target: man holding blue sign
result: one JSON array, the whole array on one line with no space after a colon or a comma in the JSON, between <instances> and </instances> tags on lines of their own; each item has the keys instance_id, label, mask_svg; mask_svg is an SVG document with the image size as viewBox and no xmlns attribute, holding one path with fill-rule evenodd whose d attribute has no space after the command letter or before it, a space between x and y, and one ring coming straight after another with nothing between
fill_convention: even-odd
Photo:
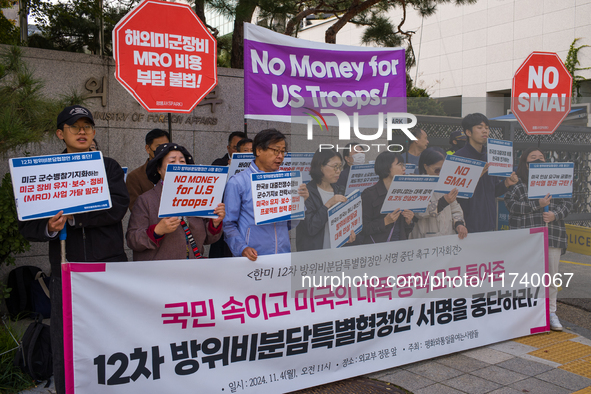
<instances>
[{"instance_id":1,"label":"man holding blue sign","mask_svg":"<svg viewBox=\"0 0 591 394\"><path fill-rule=\"evenodd\" d=\"M498 181L497 177L490 176L488 173L488 163L484 169L471 198L463 199L458 200L464 214L465 224L469 233L492 231L495 229L496 219L496 203L495 198L504 194L507 190L507 188L517 183L518 179L516 173L512 172L511 176L502 181ZM462 121L462 127L468 139L468 143L462 148L455 152L455 156L479 160L487 162L487 151L485 147L489 133L489 122L487 117L480 113L474 113L466 116Z\"/></svg>"},{"instance_id":2,"label":"man holding blue sign","mask_svg":"<svg viewBox=\"0 0 591 394\"><path fill-rule=\"evenodd\" d=\"M255 136L252 147L255 158L248 168L229 179L224 194L224 201L229 202L226 213L225 228L224 232L226 241L234 256L243 256L254 262L259 255L283 253L291 252L289 233L291 222L286 221L260 225L255 225L254 208L251 186L251 173L262 173L277 172L283 162L287 148L285 135L275 129L267 129L260 132ZM298 190L300 196L307 200L308 194L306 186L302 184Z\"/></svg>"},{"instance_id":3,"label":"man holding blue sign","mask_svg":"<svg viewBox=\"0 0 591 394\"><path fill-rule=\"evenodd\" d=\"M124 180L124 172L115 160L105 157L104 162L112 205L110 209L64 216L62 210L50 218L19 222L19 230L28 241L49 242L49 256L52 272L50 290L51 307L52 311L50 331L53 354L53 366L55 385L57 393L65 393L64 358L61 277L61 249L58 233L67 225L66 259L72 262L109 262L128 261L124 250L122 221L129 204L129 195ZM66 149L61 153L76 153L89 152L95 133L94 118L89 110L79 105L75 105L66 108L58 115L56 135L66 143Z\"/></svg>"}]
</instances>

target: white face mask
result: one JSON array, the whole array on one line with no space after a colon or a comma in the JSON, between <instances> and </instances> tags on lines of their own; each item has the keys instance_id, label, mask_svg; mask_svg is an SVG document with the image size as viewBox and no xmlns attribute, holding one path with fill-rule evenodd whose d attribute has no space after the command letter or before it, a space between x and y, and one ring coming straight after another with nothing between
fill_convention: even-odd
<instances>
[{"instance_id":1,"label":"white face mask","mask_svg":"<svg viewBox=\"0 0 591 394\"><path fill-rule=\"evenodd\" d=\"M352 156L353 158L353 164L356 165L365 164L365 154L363 153L357 153Z\"/></svg>"}]
</instances>

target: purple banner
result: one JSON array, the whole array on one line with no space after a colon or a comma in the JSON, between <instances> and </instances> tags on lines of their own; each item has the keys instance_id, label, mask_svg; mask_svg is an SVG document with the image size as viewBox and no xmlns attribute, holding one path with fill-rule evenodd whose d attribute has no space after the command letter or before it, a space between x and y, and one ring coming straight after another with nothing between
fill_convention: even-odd
<instances>
[{"instance_id":1,"label":"purple banner","mask_svg":"<svg viewBox=\"0 0 591 394\"><path fill-rule=\"evenodd\" d=\"M286 36L252 24L245 24L244 56L245 84L245 118L290 122L297 109L308 110L337 109L351 116L355 111L361 115L371 115L381 112L406 112L405 51L401 48L374 48L337 45L308 41Z\"/></svg>"}]
</instances>

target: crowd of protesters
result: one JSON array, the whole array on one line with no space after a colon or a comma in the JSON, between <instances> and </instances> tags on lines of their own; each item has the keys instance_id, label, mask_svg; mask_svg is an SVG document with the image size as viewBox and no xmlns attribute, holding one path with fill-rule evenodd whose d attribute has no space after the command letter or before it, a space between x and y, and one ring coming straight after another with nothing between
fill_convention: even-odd
<instances>
[{"instance_id":1,"label":"crowd of protesters","mask_svg":"<svg viewBox=\"0 0 591 394\"><path fill-rule=\"evenodd\" d=\"M261 225L255 224L250 175L254 173L279 171L288 149L286 136L274 129L262 130L251 141L244 132L232 132L229 137L226 155L214 161L213 165L225 166L230 164L233 152L253 153L255 158L247 169L229 179L224 192L224 202L217 205L214 219L175 217L157 218L167 164L195 164L192 155L182 146L171 142L167 132L155 128L147 134L145 148L148 158L144 164L130 173L125 184L123 170L115 160L105 157L104 161L112 205L108 210L65 216L62 211L50 218L19 223L21 232L29 241L48 241L52 272L50 289L52 306L51 336L54 358L55 385L58 393L64 393L64 380L59 231L67 227L66 259L70 261L85 262L126 262L122 221L129 207L131 214L125 238L135 260L189 259L202 257L204 244L212 244L209 257L242 256L254 261L261 255L292 252L289 230L296 226L296 247L298 251L330 248L328 209L347 200L344 193L351 165L365 163L365 154L355 149L356 143L348 144L342 155L334 150L317 151L312 158L309 185L301 185L297 192L305 200L305 219L295 222L287 221ZM439 176L447 153L439 147L429 147L428 135L423 129L415 128L412 133L416 138L405 153L382 152L376 157L374 170L380 181L362 192L363 230L358 236L352 230L346 246L387 242L455 234L463 241L472 233L494 230L496 221L496 198L502 195L510 212L510 229L548 226L549 262L550 275L557 273L561 250L568 245L564 221L573 205L567 199L553 199L551 195L531 200L527 197L529 163L546 161L544 153L535 147L522 152L517 170L505 179L489 176L486 164L471 198L458 199L458 190L432 194L426 212L420 213L398 209L386 214L379 212L395 175L404 175L407 161L416 164L416 174ZM58 116L56 134L67 145L63 153L76 153L97 149L93 116L88 109L76 105L64 109ZM486 142L489 135L489 121L484 115L476 113L464 117L461 129L450 134L450 154L486 162ZM551 329L562 330L556 314L556 287L550 287Z\"/></svg>"}]
</instances>

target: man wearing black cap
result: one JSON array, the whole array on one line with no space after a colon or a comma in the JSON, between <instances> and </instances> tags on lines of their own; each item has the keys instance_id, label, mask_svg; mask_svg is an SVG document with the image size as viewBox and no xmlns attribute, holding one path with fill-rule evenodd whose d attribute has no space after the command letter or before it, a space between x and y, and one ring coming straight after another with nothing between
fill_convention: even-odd
<instances>
[{"instance_id":1,"label":"man wearing black cap","mask_svg":"<svg viewBox=\"0 0 591 394\"><path fill-rule=\"evenodd\" d=\"M451 149L446 152L448 155L452 155L458 150L464 147L466 143L467 139L466 135L462 130L458 130L453 132L451 132L449 140L450 148Z\"/></svg>"},{"instance_id":2,"label":"man wearing black cap","mask_svg":"<svg viewBox=\"0 0 591 394\"><path fill-rule=\"evenodd\" d=\"M73 262L109 262L128 261L124 250L122 222L129 203L129 197L124 180L124 172L115 160L104 157L104 162L112 205L111 209L63 216L63 210L50 218L23 222L19 222L19 230L28 241L49 242L49 258L52 272L50 289L51 309L52 310L50 332L53 356L53 366L55 387L58 394L65 393L62 302L61 281L61 249L58 234L63 227L67 225L66 260ZM75 105L66 108L58 115L56 135L66 143L66 149L61 153L79 153L89 151L95 134L94 118L89 110L79 105Z\"/></svg>"}]
</instances>

